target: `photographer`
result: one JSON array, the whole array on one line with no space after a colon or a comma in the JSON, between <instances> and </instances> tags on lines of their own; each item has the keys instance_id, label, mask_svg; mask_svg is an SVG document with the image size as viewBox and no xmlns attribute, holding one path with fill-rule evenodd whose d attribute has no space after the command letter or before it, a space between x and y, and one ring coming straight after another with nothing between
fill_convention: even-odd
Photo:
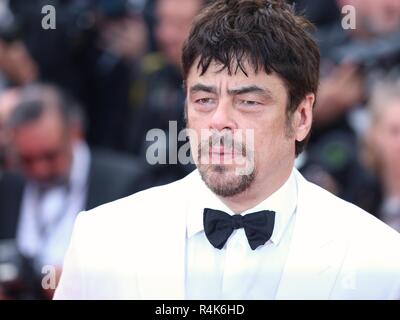
<instances>
[{"instance_id":1,"label":"photographer","mask_svg":"<svg viewBox=\"0 0 400 320\"><path fill-rule=\"evenodd\" d=\"M390 73L400 66L400 2L393 0L376 1L372 0L336 0L339 8L350 4L355 11L354 29L346 29L342 20L333 25L319 29L315 34L321 51L321 78L317 101L314 113L314 129L310 142L310 146L302 172L311 180L330 190L339 196L358 205L371 212L377 214L378 199L376 182L361 165L357 150L359 143L359 138L363 133L367 125L364 105L368 98L370 85L377 75Z\"/></svg>"},{"instance_id":2,"label":"photographer","mask_svg":"<svg viewBox=\"0 0 400 320\"><path fill-rule=\"evenodd\" d=\"M316 35L319 40L322 56L322 70L323 76L319 93L319 100L316 110L316 122L320 127L327 126L342 116L357 105L363 103L364 97L365 80L373 69L389 69L400 62L399 38L393 36L396 32L400 32L400 2L391 0L376 1L366 0L361 1L351 0L337 0L339 6L350 5L355 9L355 29L344 30L343 25L339 24L326 28L322 28ZM381 51L378 45L392 40L392 36L396 40L392 50Z\"/></svg>"},{"instance_id":3,"label":"photographer","mask_svg":"<svg viewBox=\"0 0 400 320\"><path fill-rule=\"evenodd\" d=\"M147 50L148 32L142 13L144 2L140 0L80 0L76 1L44 0L15 0L10 4L21 38L38 67L41 81L53 83L69 91L83 103L88 120L88 138L89 144L121 151L126 151L127 133L133 111L131 100L131 84L137 77L141 57ZM53 5L56 13L56 28L47 30L40 27L45 16L41 11L44 5Z\"/></svg>"},{"instance_id":4,"label":"photographer","mask_svg":"<svg viewBox=\"0 0 400 320\"><path fill-rule=\"evenodd\" d=\"M84 118L78 104L64 92L53 86L42 84L33 84L22 89L18 96L18 103L8 117L6 128L10 136L10 152L17 166L18 172L6 172L0 182L0 287L6 288L8 296L15 298L50 298L53 292L42 286L44 267L50 266L54 269L55 279L59 275L64 256L70 237L74 221L79 211L86 208L92 208L143 189L146 185L148 178L142 164L136 159L105 150L90 149L85 141Z\"/></svg>"}]
</instances>

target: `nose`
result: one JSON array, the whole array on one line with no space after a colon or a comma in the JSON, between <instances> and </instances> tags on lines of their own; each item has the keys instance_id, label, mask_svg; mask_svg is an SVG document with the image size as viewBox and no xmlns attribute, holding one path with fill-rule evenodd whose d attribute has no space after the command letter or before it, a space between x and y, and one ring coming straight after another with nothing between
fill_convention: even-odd
<instances>
[{"instance_id":1,"label":"nose","mask_svg":"<svg viewBox=\"0 0 400 320\"><path fill-rule=\"evenodd\" d=\"M237 127L233 114L232 105L233 104L228 101L220 100L216 109L212 116L209 127L214 130L221 131L225 129L232 130L232 131L237 128Z\"/></svg>"}]
</instances>

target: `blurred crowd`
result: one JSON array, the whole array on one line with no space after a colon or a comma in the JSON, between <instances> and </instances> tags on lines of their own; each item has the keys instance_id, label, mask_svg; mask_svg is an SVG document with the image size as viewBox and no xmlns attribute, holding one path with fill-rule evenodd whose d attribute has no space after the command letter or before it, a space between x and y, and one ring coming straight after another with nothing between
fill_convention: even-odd
<instances>
[{"instance_id":1,"label":"blurred crowd","mask_svg":"<svg viewBox=\"0 0 400 320\"><path fill-rule=\"evenodd\" d=\"M184 126L184 97L180 65L181 49L194 17L207 0L0 0L0 299L51 299L52 289L43 290L43 266L54 266L55 278L59 275L77 213L147 188L180 179L194 169L193 165L175 164L150 165L146 160L147 147L155 141L145 141L149 129L159 128L168 133L170 121L176 121L178 133ZM290 2L317 26L313 32L321 50L321 81L315 109L314 127L307 151L297 159L296 166L308 179L346 200L356 204L400 231L400 0L299 0ZM42 7L50 4L56 8L56 29L42 29ZM343 28L341 7L352 4L356 13L356 29ZM158 152L168 155L170 149L183 145L185 141L171 141L165 146L160 146Z\"/></svg>"}]
</instances>

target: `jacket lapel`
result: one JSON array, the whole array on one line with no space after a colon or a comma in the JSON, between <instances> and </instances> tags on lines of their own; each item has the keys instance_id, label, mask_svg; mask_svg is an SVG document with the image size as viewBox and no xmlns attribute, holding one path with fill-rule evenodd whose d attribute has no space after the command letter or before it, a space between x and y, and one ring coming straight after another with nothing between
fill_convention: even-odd
<instances>
[{"instance_id":1,"label":"jacket lapel","mask_svg":"<svg viewBox=\"0 0 400 320\"><path fill-rule=\"evenodd\" d=\"M186 202L181 200L181 195L184 194L181 190L172 190L171 194L156 200L160 203L158 212L152 214L148 211L147 216L152 220L142 225L152 225L154 228L152 232L153 236L145 235L140 236L147 245L139 244L138 253L138 284L140 299L156 300L161 299L184 299L185 290L185 263L186 229ZM169 196L173 196L175 191L176 205L164 205L173 201Z\"/></svg>"},{"instance_id":2,"label":"jacket lapel","mask_svg":"<svg viewBox=\"0 0 400 320\"><path fill-rule=\"evenodd\" d=\"M12 239L16 238L17 234L18 224L20 218L22 206L21 205L23 198L25 190L26 185L25 181L22 176L17 175L15 174L7 173L0 177L0 239Z\"/></svg>"},{"instance_id":3,"label":"jacket lapel","mask_svg":"<svg viewBox=\"0 0 400 320\"><path fill-rule=\"evenodd\" d=\"M347 245L345 238L335 233L335 226L331 221L327 220L323 212L320 212L323 206L319 205L324 199L317 197L322 193L317 187L308 182L296 171L296 178L298 185L298 202L294 232L292 237L291 246L277 294L277 299L328 299L333 288L345 254ZM323 203L328 207L330 203Z\"/></svg>"}]
</instances>

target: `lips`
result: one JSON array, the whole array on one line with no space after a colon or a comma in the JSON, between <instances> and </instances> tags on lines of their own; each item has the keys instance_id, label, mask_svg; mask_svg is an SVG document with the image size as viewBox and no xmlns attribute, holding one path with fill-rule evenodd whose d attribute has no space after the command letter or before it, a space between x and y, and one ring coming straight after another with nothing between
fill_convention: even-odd
<instances>
[{"instance_id":1,"label":"lips","mask_svg":"<svg viewBox=\"0 0 400 320\"><path fill-rule=\"evenodd\" d=\"M209 138L208 141L203 141L199 146L199 159L201 163L206 164L240 164L243 162L243 158L246 158L246 153L241 143L237 143L229 137L217 139L218 138Z\"/></svg>"},{"instance_id":2,"label":"lips","mask_svg":"<svg viewBox=\"0 0 400 320\"><path fill-rule=\"evenodd\" d=\"M217 147L211 147L209 151L209 157L212 163L213 162L222 163L227 162L232 163L233 158L234 159L242 156L241 152L239 152L236 150L231 148Z\"/></svg>"},{"instance_id":3,"label":"lips","mask_svg":"<svg viewBox=\"0 0 400 320\"><path fill-rule=\"evenodd\" d=\"M232 148L228 149L229 148L219 147L213 147L211 148L210 149L210 154L233 154L234 152Z\"/></svg>"}]
</instances>

